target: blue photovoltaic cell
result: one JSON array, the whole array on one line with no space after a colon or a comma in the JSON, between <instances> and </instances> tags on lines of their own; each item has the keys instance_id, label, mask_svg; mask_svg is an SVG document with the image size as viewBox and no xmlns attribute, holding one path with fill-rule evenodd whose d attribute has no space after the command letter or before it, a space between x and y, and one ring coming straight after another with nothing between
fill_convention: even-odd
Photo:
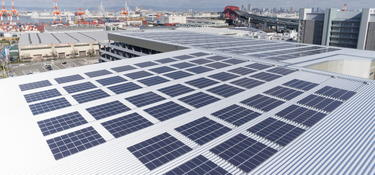
<instances>
[{"instance_id":1,"label":"blue photovoltaic cell","mask_svg":"<svg viewBox=\"0 0 375 175\"><path fill-rule=\"evenodd\" d=\"M214 74L209 76L211 78L222 81L226 81L239 77L239 76L229 73L225 72L221 72L221 73Z\"/></svg>"},{"instance_id":2,"label":"blue photovoltaic cell","mask_svg":"<svg viewBox=\"0 0 375 175\"><path fill-rule=\"evenodd\" d=\"M220 100L220 99L204 93L203 92L200 92L193 94L179 99L179 100L188 104L196 108L199 108L215 102Z\"/></svg>"},{"instance_id":3,"label":"blue photovoltaic cell","mask_svg":"<svg viewBox=\"0 0 375 175\"><path fill-rule=\"evenodd\" d=\"M38 122L39 127L41 130L44 136L46 136L52 134L78 126L82 125L87 123L87 121L82 117L80 113L76 112L72 112L74 113L70 113L59 116L41 121Z\"/></svg>"},{"instance_id":4,"label":"blue photovoltaic cell","mask_svg":"<svg viewBox=\"0 0 375 175\"><path fill-rule=\"evenodd\" d=\"M194 89L188 87L183 85L178 84L176 85L171 86L164 88L158 90L163 93L168 95L169 96L174 97L187 93L194 91Z\"/></svg>"},{"instance_id":5,"label":"blue photovoltaic cell","mask_svg":"<svg viewBox=\"0 0 375 175\"><path fill-rule=\"evenodd\" d=\"M150 71L160 74L173 71L176 69L166 66L161 66L163 67L159 67L151 69L150 70Z\"/></svg>"},{"instance_id":6,"label":"blue photovoltaic cell","mask_svg":"<svg viewBox=\"0 0 375 175\"><path fill-rule=\"evenodd\" d=\"M96 120L102 119L108 117L125 112L130 110L130 108L129 108L120 102L119 101L115 101L113 102L112 102L96 106L86 109Z\"/></svg>"},{"instance_id":7,"label":"blue photovoltaic cell","mask_svg":"<svg viewBox=\"0 0 375 175\"><path fill-rule=\"evenodd\" d=\"M34 89L50 86L52 85L48 80L44 80L44 81L33 82L31 83L23 84L19 85L19 86L22 92L23 91Z\"/></svg>"},{"instance_id":8,"label":"blue photovoltaic cell","mask_svg":"<svg viewBox=\"0 0 375 175\"><path fill-rule=\"evenodd\" d=\"M247 66L246 67L258 70L262 70L265 69L272 67L271 65L259 64L260 63L255 63Z\"/></svg>"},{"instance_id":9,"label":"blue photovoltaic cell","mask_svg":"<svg viewBox=\"0 0 375 175\"><path fill-rule=\"evenodd\" d=\"M60 84L70 82L76 81L84 79L82 76L77 74L77 75L66 76L64 77L57 78L54 80Z\"/></svg>"},{"instance_id":10,"label":"blue photovoltaic cell","mask_svg":"<svg viewBox=\"0 0 375 175\"><path fill-rule=\"evenodd\" d=\"M118 138L137 131L153 125L151 122L144 118L140 115L136 113L132 113L134 114L127 115L123 117L118 118L102 123L102 124L114 137Z\"/></svg>"},{"instance_id":11,"label":"blue photovoltaic cell","mask_svg":"<svg viewBox=\"0 0 375 175\"><path fill-rule=\"evenodd\" d=\"M238 68L236 68L228 71L239 75L245 75L250 74L256 72L256 70L246 68L242 67Z\"/></svg>"},{"instance_id":12,"label":"blue photovoltaic cell","mask_svg":"<svg viewBox=\"0 0 375 175\"><path fill-rule=\"evenodd\" d=\"M212 60L202 59L196 59L198 60L194 60L190 61L192 62L199 65L205 64L213 62Z\"/></svg>"},{"instance_id":13,"label":"blue photovoltaic cell","mask_svg":"<svg viewBox=\"0 0 375 175\"><path fill-rule=\"evenodd\" d=\"M278 116L295 122L303 124L307 126L311 127L317 123L327 115L323 113L322 113L312 110L302 107L296 105L292 105L276 114Z\"/></svg>"},{"instance_id":14,"label":"blue photovoltaic cell","mask_svg":"<svg viewBox=\"0 0 375 175\"><path fill-rule=\"evenodd\" d=\"M223 61L223 62L235 65L236 64L238 64L246 62L246 61L238 59L231 59L227 60Z\"/></svg>"},{"instance_id":15,"label":"blue photovoltaic cell","mask_svg":"<svg viewBox=\"0 0 375 175\"><path fill-rule=\"evenodd\" d=\"M164 76L171 78L176 80L177 79L185 78L186 77L194 75L183 71L175 71L177 72L167 73L169 74L164 74Z\"/></svg>"},{"instance_id":16,"label":"blue photovoltaic cell","mask_svg":"<svg viewBox=\"0 0 375 175\"><path fill-rule=\"evenodd\" d=\"M243 89L238 88L228 85L224 84L207 90L208 91L215 94L219 95L223 97L229 97L235 95L244 91Z\"/></svg>"},{"instance_id":17,"label":"blue photovoltaic cell","mask_svg":"<svg viewBox=\"0 0 375 175\"><path fill-rule=\"evenodd\" d=\"M325 87L321 89L314 93L318 94L322 94L320 95L331 97L337 99L342 100L344 101L350 99L354 94L355 96L356 92L350 91L345 90L328 86L325 86Z\"/></svg>"},{"instance_id":18,"label":"blue photovoltaic cell","mask_svg":"<svg viewBox=\"0 0 375 175\"><path fill-rule=\"evenodd\" d=\"M210 54L202 52L199 52L190 54L191 55L198 57L209 55Z\"/></svg>"},{"instance_id":19,"label":"blue photovoltaic cell","mask_svg":"<svg viewBox=\"0 0 375 175\"><path fill-rule=\"evenodd\" d=\"M130 82L128 83L126 83L122 84L109 87L108 88L108 89L117 94L121 94L127 92L133 91L139 89L143 88L142 87L134 83Z\"/></svg>"},{"instance_id":20,"label":"blue photovoltaic cell","mask_svg":"<svg viewBox=\"0 0 375 175\"><path fill-rule=\"evenodd\" d=\"M152 75L154 74L144 71L140 71L136 72L127 74L124 75L126 76L133 79L137 79L147 77Z\"/></svg>"},{"instance_id":21,"label":"blue photovoltaic cell","mask_svg":"<svg viewBox=\"0 0 375 175\"><path fill-rule=\"evenodd\" d=\"M206 67L200 66L196 67L187 69L187 71L188 71L198 74L208 72L213 70L211 69Z\"/></svg>"},{"instance_id":22,"label":"blue photovoltaic cell","mask_svg":"<svg viewBox=\"0 0 375 175\"><path fill-rule=\"evenodd\" d=\"M341 105L343 102L330 99L322 97L315 95L310 95L305 98L299 101L298 103L304 105L312 107L316 109L319 109L327 112L331 112Z\"/></svg>"},{"instance_id":23,"label":"blue photovoltaic cell","mask_svg":"<svg viewBox=\"0 0 375 175\"><path fill-rule=\"evenodd\" d=\"M256 87L260 85L264 84L264 82L248 78L244 78L237 80L230 83L241 87L243 87L249 89Z\"/></svg>"},{"instance_id":24,"label":"blue photovoltaic cell","mask_svg":"<svg viewBox=\"0 0 375 175\"><path fill-rule=\"evenodd\" d=\"M198 78L200 79L196 79L191 81L189 81L185 83L198 88L203 88L214 85L215 84L219 83L219 82L205 78Z\"/></svg>"},{"instance_id":25,"label":"blue photovoltaic cell","mask_svg":"<svg viewBox=\"0 0 375 175\"><path fill-rule=\"evenodd\" d=\"M196 66L195 64L184 62L176 64L171 65L171 66L181 69L187 68L191 67Z\"/></svg>"},{"instance_id":26,"label":"blue photovoltaic cell","mask_svg":"<svg viewBox=\"0 0 375 175\"><path fill-rule=\"evenodd\" d=\"M182 106L174 102L169 102L156 106L143 110L148 113L152 116L156 118L161 121L164 121L178 116L188 112L190 111L189 109Z\"/></svg>"},{"instance_id":27,"label":"blue photovoltaic cell","mask_svg":"<svg viewBox=\"0 0 375 175\"><path fill-rule=\"evenodd\" d=\"M35 104L29 105L30 108L34 116L39 114L48 112L64 108L72 105L64 98L58 98L60 99L56 99L48 101Z\"/></svg>"},{"instance_id":28,"label":"blue photovoltaic cell","mask_svg":"<svg viewBox=\"0 0 375 175\"><path fill-rule=\"evenodd\" d=\"M279 67L275 67L277 68L274 68L266 71L269 72L274 73L282 75L287 75L297 71L295 70L290 69Z\"/></svg>"},{"instance_id":29,"label":"blue photovoltaic cell","mask_svg":"<svg viewBox=\"0 0 375 175\"><path fill-rule=\"evenodd\" d=\"M201 155L200 155L196 157L173 169L165 174L166 175L194 175L192 174L201 175L231 175L227 171L217 165L203 156Z\"/></svg>"},{"instance_id":30,"label":"blue photovoltaic cell","mask_svg":"<svg viewBox=\"0 0 375 175\"><path fill-rule=\"evenodd\" d=\"M244 135L240 134L232 138L213 148L209 150L223 159L229 162L243 171L247 173L254 169L265 161L277 152L277 150L271 148Z\"/></svg>"},{"instance_id":31,"label":"blue photovoltaic cell","mask_svg":"<svg viewBox=\"0 0 375 175\"><path fill-rule=\"evenodd\" d=\"M85 74L91 78L95 77L102 76L110 74L112 74L110 71L106 70L98 70L100 71L96 71L85 73Z\"/></svg>"},{"instance_id":32,"label":"blue photovoltaic cell","mask_svg":"<svg viewBox=\"0 0 375 175\"><path fill-rule=\"evenodd\" d=\"M277 75L264 72L263 72L256 74L251 76L251 77L266 81L272 81L281 77L283 77L278 75Z\"/></svg>"},{"instance_id":33,"label":"blue photovoltaic cell","mask_svg":"<svg viewBox=\"0 0 375 175\"><path fill-rule=\"evenodd\" d=\"M48 146L49 146L54 157L57 160L85 150L103 143L105 143L105 141L93 127L89 127L76 131L70 133L47 140Z\"/></svg>"},{"instance_id":34,"label":"blue photovoltaic cell","mask_svg":"<svg viewBox=\"0 0 375 175\"><path fill-rule=\"evenodd\" d=\"M269 95L277 97L282 99L289 100L290 100L302 94L303 94L303 92L287 88L279 86L276 87L265 92L264 93Z\"/></svg>"},{"instance_id":35,"label":"blue photovoltaic cell","mask_svg":"<svg viewBox=\"0 0 375 175\"><path fill-rule=\"evenodd\" d=\"M54 89L50 89L52 90L48 90L34 93L24 95L25 98L28 103L29 103L42 100L55 97L60 96L61 96L61 94L58 90Z\"/></svg>"},{"instance_id":36,"label":"blue photovoltaic cell","mask_svg":"<svg viewBox=\"0 0 375 175\"><path fill-rule=\"evenodd\" d=\"M200 145L202 145L211 141L230 131L231 129L205 117L198 119L175 129L175 130L179 132L183 135L194 141Z\"/></svg>"},{"instance_id":37,"label":"blue photovoltaic cell","mask_svg":"<svg viewBox=\"0 0 375 175\"><path fill-rule=\"evenodd\" d=\"M156 60L156 62L164 64L173 62L177 61L177 60L170 58L164 58L166 59L162 59Z\"/></svg>"},{"instance_id":38,"label":"blue photovoltaic cell","mask_svg":"<svg viewBox=\"0 0 375 175\"><path fill-rule=\"evenodd\" d=\"M231 65L218 62L214 62L216 63L207 64L206 66L211 68L220 69L226 67L231 66Z\"/></svg>"},{"instance_id":39,"label":"blue photovoltaic cell","mask_svg":"<svg viewBox=\"0 0 375 175\"><path fill-rule=\"evenodd\" d=\"M122 66L113 68L111 69L117 72L123 72L136 69L137 68L129 65L125 65L127 66Z\"/></svg>"},{"instance_id":40,"label":"blue photovoltaic cell","mask_svg":"<svg viewBox=\"0 0 375 175\"><path fill-rule=\"evenodd\" d=\"M111 77L102 79L96 80L97 82L104 86L110 85L122 82L124 82L127 80L119 76L114 76L116 77Z\"/></svg>"},{"instance_id":41,"label":"blue photovoltaic cell","mask_svg":"<svg viewBox=\"0 0 375 175\"><path fill-rule=\"evenodd\" d=\"M287 86L294 88L299 89L306 91L307 91L317 86L318 86L318 84L306 81L294 79L295 80L292 80L282 85Z\"/></svg>"},{"instance_id":42,"label":"blue photovoltaic cell","mask_svg":"<svg viewBox=\"0 0 375 175\"><path fill-rule=\"evenodd\" d=\"M165 100L165 98L155 93L151 92L147 92L147 93L142 94L126 98L126 100L130 102L136 106L138 107L142 107L148 105L161 101Z\"/></svg>"},{"instance_id":43,"label":"blue photovoltaic cell","mask_svg":"<svg viewBox=\"0 0 375 175\"><path fill-rule=\"evenodd\" d=\"M171 161L192 150L191 148L187 146L183 143L167 133L162 134L157 136L137 144L127 148L133 155L145 165L148 169L152 170Z\"/></svg>"},{"instance_id":44,"label":"blue photovoltaic cell","mask_svg":"<svg viewBox=\"0 0 375 175\"><path fill-rule=\"evenodd\" d=\"M157 65L157 63L149 61L147 62L146 62L135 64L137 66L143 68L152 66Z\"/></svg>"},{"instance_id":45,"label":"blue photovoltaic cell","mask_svg":"<svg viewBox=\"0 0 375 175\"><path fill-rule=\"evenodd\" d=\"M73 95L72 97L79 103L83 103L96 100L107 97L111 96L105 92L104 91L99 89L100 90L97 90L86 92L79 94Z\"/></svg>"},{"instance_id":46,"label":"blue photovoltaic cell","mask_svg":"<svg viewBox=\"0 0 375 175\"><path fill-rule=\"evenodd\" d=\"M223 60L228 59L227 57L217 56L209 56L211 57L207 57L207 59L216 60L214 61L219 61Z\"/></svg>"},{"instance_id":47,"label":"blue photovoltaic cell","mask_svg":"<svg viewBox=\"0 0 375 175\"><path fill-rule=\"evenodd\" d=\"M173 57L180 60L184 60L194 58L193 56L187 55L181 55L183 56L179 56Z\"/></svg>"},{"instance_id":48,"label":"blue photovoltaic cell","mask_svg":"<svg viewBox=\"0 0 375 175\"><path fill-rule=\"evenodd\" d=\"M237 105L232 105L228 107L227 107L212 114L212 115L217 117L236 126L240 126L251 120L252 120L260 116L261 114Z\"/></svg>"},{"instance_id":49,"label":"blue photovoltaic cell","mask_svg":"<svg viewBox=\"0 0 375 175\"><path fill-rule=\"evenodd\" d=\"M154 76L154 77L143 79L138 81L141 82L141 83L146 85L148 86L152 86L164 83L169 81L169 80L158 76Z\"/></svg>"},{"instance_id":50,"label":"blue photovoltaic cell","mask_svg":"<svg viewBox=\"0 0 375 175\"><path fill-rule=\"evenodd\" d=\"M256 134L267 139L284 146L291 142L304 132L305 130L294 126L272 118L267 118L267 119L248 129L248 131Z\"/></svg>"},{"instance_id":51,"label":"blue photovoltaic cell","mask_svg":"<svg viewBox=\"0 0 375 175\"><path fill-rule=\"evenodd\" d=\"M269 111L279 106L285 102L278 100L265 96L261 95L257 94L259 95L254 96L243 101L241 103L255 108L264 111L268 112Z\"/></svg>"},{"instance_id":52,"label":"blue photovoltaic cell","mask_svg":"<svg viewBox=\"0 0 375 175\"><path fill-rule=\"evenodd\" d=\"M68 86L62 87L69 93L73 93L87 90L97 88L97 86L96 86L90 82L84 82L86 83L82 83Z\"/></svg>"}]
</instances>

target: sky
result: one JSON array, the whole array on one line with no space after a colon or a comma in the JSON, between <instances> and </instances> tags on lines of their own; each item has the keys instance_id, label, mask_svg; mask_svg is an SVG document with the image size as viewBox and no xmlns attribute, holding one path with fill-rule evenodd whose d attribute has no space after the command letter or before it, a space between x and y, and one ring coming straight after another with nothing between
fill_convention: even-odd
<instances>
[{"instance_id":1,"label":"sky","mask_svg":"<svg viewBox=\"0 0 375 175\"><path fill-rule=\"evenodd\" d=\"M235 5L239 6L242 4L252 4L253 7L267 8L280 7L291 7L295 8L308 7L333 8L341 8L345 3L349 5L349 9L367 8L371 7L375 8L375 0L127 0L130 7L134 7L136 6L146 8L165 9L170 10L175 9L173 10L197 9L201 10L208 9L223 9L227 5ZM91 9L99 7L100 0L59 0L59 4L61 7L61 9L90 8ZM20 7L41 8L52 8L52 0L15 0L15 4ZM109 9L119 8L123 8L125 0L102 0L105 7ZM5 0L8 5L12 0Z\"/></svg>"}]
</instances>

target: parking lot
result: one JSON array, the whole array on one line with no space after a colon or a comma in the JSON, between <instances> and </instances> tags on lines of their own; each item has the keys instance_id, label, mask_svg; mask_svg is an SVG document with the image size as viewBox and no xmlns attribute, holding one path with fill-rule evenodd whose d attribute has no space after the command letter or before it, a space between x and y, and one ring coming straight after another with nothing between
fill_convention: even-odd
<instances>
[{"instance_id":1,"label":"parking lot","mask_svg":"<svg viewBox=\"0 0 375 175\"><path fill-rule=\"evenodd\" d=\"M76 67L93 64L98 63L98 57L89 57L87 58L80 58L68 59L50 60L52 61L34 62L27 63L9 64L8 67L8 76L11 77L33 74L55 70L65 69L67 68Z\"/></svg>"}]
</instances>

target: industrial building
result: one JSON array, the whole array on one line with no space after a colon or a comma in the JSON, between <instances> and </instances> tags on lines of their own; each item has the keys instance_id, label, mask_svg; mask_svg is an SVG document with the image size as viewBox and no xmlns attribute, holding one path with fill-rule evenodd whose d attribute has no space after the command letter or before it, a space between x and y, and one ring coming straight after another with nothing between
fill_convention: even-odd
<instances>
[{"instance_id":1,"label":"industrial building","mask_svg":"<svg viewBox=\"0 0 375 175\"><path fill-rule=\"evenodd\" d=\"M353 70L351 75L345 75L347 67L337 67L337 73L309 67L334 60L347 60L368 61L374 59L374 52L360 50L275 41L257 40L229 36L183 31L150 31L110 33L108 37L111 43L135 46L164 52L163 53L122 60L120 54L112 52L111 57L119 57L117 61L0 80L0 89L5 100L1 100L0 134L2 145L0 160L3 164L0 174L133 174L285 174L374 174L374 147L375 83L370 78L374 71L370 64ZM112 49L117 49L118 45L109 45Z\"/></svg>"},{"instance_id":2,"label":"industrial building","mask_svg":"<svg viewBox=\"0 0 375 175\"><path fill-rule=\"evenodd\" d=\"M71 58L93 56L99 55L99 41L104 43L108 40L106 31L87 31L77 32L59 31L61 32L39 33L25 33L20 36L19 45L19 50L20 60L24 61L47 60L52 59L67 58Z\"/></svg>"},{"instance_id":3,"label":"industrial building","mask_svg":"<svg viewBox=\"0 0 375 175\"><path fill-rule=\"evenodd\" d=\"M312 9L305 9L300 9L300 24L299 28L300 34L299 40L303 43L314 44L318 44L330 46L334 46L350 48L355 48L365 50L375 50L375 9L372 8L362 9L362 11L351 11L335 9L327 9L324 13L318 12L313 12Z\"/></svg>"}]
</instances>

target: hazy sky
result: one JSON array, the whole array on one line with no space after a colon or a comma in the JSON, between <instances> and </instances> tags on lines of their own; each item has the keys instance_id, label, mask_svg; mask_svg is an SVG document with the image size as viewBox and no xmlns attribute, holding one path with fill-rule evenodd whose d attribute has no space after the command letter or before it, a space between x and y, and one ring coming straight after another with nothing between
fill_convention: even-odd
<instances>
[{"instance_id":1,"label":"hazy sky","mask_svg":"<svg viewBox=\"0 0 375 175\"><path fill-rule=\"evenodd\" d=\"M346 3L350 9L358 8L362 8L375 7L375 0L127 0L130 7L136 6L148 8L156 7L154 8L179 9L186 9L190 8L195 9L222 9L226 5L238 5L251 3L253 7L291 7L295 8L306 7L318 7L325 8L332 7L341 8L342 5ZM62 9L67 8L94 8L98 7L100 0L59 0L59 3ZM52 0L16 0L16 6L27 7L38 7L47 8L52 6ZM123 8L125 0L102 0L105 7L110 8L116 8L114 7ZM7 4L9 4L11 0L6 0Z\"/></svg>"}]
</instances>

